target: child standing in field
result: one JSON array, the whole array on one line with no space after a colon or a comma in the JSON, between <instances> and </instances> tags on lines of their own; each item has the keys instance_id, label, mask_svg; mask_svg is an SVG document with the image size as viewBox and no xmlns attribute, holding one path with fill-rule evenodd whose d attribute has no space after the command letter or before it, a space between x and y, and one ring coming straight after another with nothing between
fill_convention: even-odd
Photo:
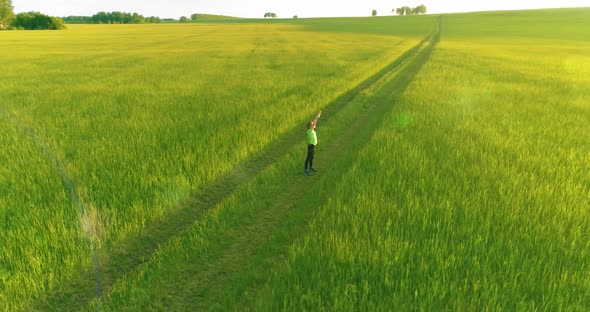
<instances>
[{"instance_id":1,"label":"child standing in field","mask_svg":"<svg viewBox=\"0 0 590 312\"><path fill-rule=\"evenodd\" d=\"M319 111L314 120L309 122L307 126L308 128L307 133L308 141L307 139L308 144L307 151L307 157L305 161L305 169L304 171L306 175L310 176L312 172L317 172L313 167L313 160L315 151L315 147L318 141L317 139L317 135L315 131L316 126L317 122L321 115L321 111Z\"/></svg>"}]
</instances>

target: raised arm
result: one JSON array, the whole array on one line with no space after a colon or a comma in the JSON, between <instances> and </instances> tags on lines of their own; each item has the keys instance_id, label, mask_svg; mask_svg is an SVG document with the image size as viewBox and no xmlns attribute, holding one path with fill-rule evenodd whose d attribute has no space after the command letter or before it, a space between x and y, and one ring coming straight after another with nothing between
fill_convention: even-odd
<instances>
[{"instance_id":1,"label":"raised arm","mask_svg":"<svg viewBox=\"0 0 590 312\"><path fill-rule=\"evenodd\" d=\"M321 111L319 111L316 116L314 120L313 121L316 126L317 124L317 122L321 115Z\"/></svg>"}]
</instances>

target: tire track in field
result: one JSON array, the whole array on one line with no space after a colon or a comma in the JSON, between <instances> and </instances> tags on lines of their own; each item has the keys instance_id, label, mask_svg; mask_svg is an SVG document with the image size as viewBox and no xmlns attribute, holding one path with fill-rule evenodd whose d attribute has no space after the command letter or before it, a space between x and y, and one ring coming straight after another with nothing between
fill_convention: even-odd
<instances>
[{"instance_id":1,"label":"tire track in field","mask_svg":"<svg viewBox=\"0 0 590 312\"><path fill-rule=\"evenodd\" d=\"M213 182L164 219L146 226L143 231L126 239L115 247L107 254L100 255L101 293L107 293L116 281L142 264L147 262L159 247L192 225L199 217L238 190L240 186L253 180L257 174L286 154L291 147L301 141L301 127L294 127L269 144L258 153L238 164L232 171ZM258 221L252 224L246 224L241 227L242 231L231 231L235 237L230 237L234 242L230 248L210 256L220 265L206 271L197 272L202 281L215 278L217 284L231 277L234 255L244 261L266 242L281 221L292 208L311 183L303 174L295 180L285 181L287 191L272 195L281 199L267 210L258 211L259 216L249 219ZM330 116L334 116L363 91L379 86L383 88L393 87L386 94L399 94L404 90L428 58L440 37L439 24L435 31L381 70L354 88L343 94L323 108L323 124L330 123ZM326 163L334 163L354 145L357 151L376 129L391 106L382 104L383 95L380 101L377 97L373 101L382 105L373 105L364 113L336 140L322 148L326 150L331 149L329 157L322 157ZM87 306L89 302L95 298L95 291L84 287L86 281L93 276L93 272L89 269L69 284L62 285L56 290L34 304L34 309L42 309L79 310ZM211 288L207 286L191 290L199 299L199 293ZM391 82L382 82L388 78Z\"/></svg>"},{"instance_id":2,"label":"tire track in field","mask_svg":"<svg viewBox=\"0 0 590 312\"><path fill-rule=\"evenodd\" d=\"M12 112L3 107L0 107L0 116L4 117L20 131L26 135L39 150L42 154L44 158L48 161L58 174L64 187L68 192L70 200L78 212L80 225L86 232L86 237L91 250L93 267L89 274L87 281L94 280L94 295L99 299L102 295L102 286L100 270L100 258L98 255L98 250L91 224L89 213L84 202L80 196L75 183L71 179L65 168L52 151L48 144L37 135L33 129L28 126Z\"/></svg>"},{"instance_id":3,"label":"tire track in field","mask_svg":"<svg viewBox=\"0 0 590 312\"><path fill-rule=\"evenodd\" d=\"M208 255L201 257L207 266L198 263L192 268L182 268L190 273L189 282L185 283L174 298L171 309L176 310L205 310L215 307L216 311L225 308L218 305L226 295L241 293L241 303L232 309L246 309L245 303L255 296L250 290L255 290L255 284L265 283L265 269L283 257L294 238L304 233L305 228L317 207L327 200L329 194L319 191L314 192L309 190L330 188L335 184L339 183L363 146L369 141L393 107L392 102L404 91L427 61L440 39L439 27L437 24L437 32L431 36L427 46L417 52L404 68L391 77L384 77L387 81L381 81L375 96L370 99L374 104L364 112L335 140L322 146L322 163L330 164L319 174L320 180L307 177L302 174L296 178L286 177L277 188L285 191L273 193L272 204L264 209L256 209L242 224L221 235L212 245L217 246L209 249ZM304 200L309 194L313 193L312 199ZM256 276L255 280L247 280L252 276ZM269 254L273 255L271 260L267 258Z\"/></svg>"}]
</instances>

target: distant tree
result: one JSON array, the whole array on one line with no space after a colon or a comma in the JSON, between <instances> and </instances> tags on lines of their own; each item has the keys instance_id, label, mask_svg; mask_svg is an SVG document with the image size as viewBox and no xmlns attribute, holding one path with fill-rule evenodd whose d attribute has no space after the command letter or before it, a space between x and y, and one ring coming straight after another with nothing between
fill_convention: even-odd
<instances>
[{"instance_id":1,"label":"distant tree","mask_svg":"<svg viewBox=\"0 0 590 312\"><path fill-rule=\"evenodd\" d=\"M180 23L186 23L190 20L185 16L181 16L179 20Z\"/></svg>"},{"instance_id":2,"label":"distant tree","mask_svg":"<svg viewBox=\"0 0 590 312\"><path fill-rule=\"evenodd\" d=\"M151 16L146 18L146 23L155 23L159 24L161 21L162 20L158 17L154 16Z\"/></svg>"},{"instance_id":3,"label":"distant tree","mask_svg":"<svg viewBox=\"0 0 590 312\"><path fill-rule=\"evenodd\" d=\"M296 15L294 15L293 18L296 19L299 17Z\"/></svg>"},{"instance_id":4,"label":"distant tree","mask_svg":"<svg viewBox=\"0 0 590 312\"><path fill-rule=\"evenodd\" d=\"M191 20L196 21L198 17L198 15L199 14L195 13L190 16Z\"/></svg>"},{"instance_id":5,"label":"distant tree","mask_svg":"<svg viewBox=\"0 0 590 312\"><path fill-rule=\"evenodd\" d=\"M137 13L130 13L114 11L115 12L99 12L91 17L81 16L69 16L63 19L67 23L79 23L102 24L130 24L153 23L159 23L161 18L152 16L147 18Z\"/></svg>"},{"instance_id":6,"label":"distant tree","mask_svg":"<svg viewBox=\"0 0 590 312\"><path fill-rule=\"evenodd\" d=\"M420 5L414 8L412 8L407 6L403 6L399 8L394 9L396 14L401 15L409 15L420 14L424 14L428 11L427 10L426 6L422 5Z\"/></svg>"},{"instance_id":7,"label":"distant tree","mask_svg":"<svg viewBox=\"0 0 590 312\"><path fill-rule=\"evenodd\" d=\"M137 13L133 13L131 17L131 23L136 24L145 23L145 18Z\"/></svg>"},{"instance_id":8,"label":"distant tree","mask_svg":"<svg viewBox=\"0 0 590 312\"><path fill-rule=\"evenodd\" d=\"M264 14L264 18L270 17L271 18L276 18L277 16L276 14L271 12L268 12Z\"/></svg>"},{"instance_id":9,"label":"distant tree","mask_svg":"<svg viewBox=\"0 0 590 312\"><path fill-rule=\"evenodd\" d=\"M68 24L92 24L93 22L92 17L90 16L68 16L62 18L65 23Z\"/></svg>"},{"instance_id":10,"label":"distant tree","mask_svg":"<svg viewBox=\"0 0 590 312\"><path fill-rule=\"evenodd\" d=\"M91 17L94 24L100 24L107 23L107 22L109 18L106 12L99 12Z\"/></svg>"},{"instance_id":11,"label":"distant tree","mask_svg":"<svg viewBox=\"0 0 590 312\"><path fill-rule=\"evenodd\" d=\"M127 21L126 14L122 12L115 11L110 13L111 17L108 21L111 23L116 24L125 24L129 23Z\"/></svg>"},{"instance_id":12,"label":"distant tree","mask_svg":"<svg viewBox=\"0 0 590 312\"><path fill-rule=\"evenodd\" d=\"M422 4L420 5L415 8L414 9L414 13L417 14L423 14L427 13L427 9L425 5Z\"/></svg>"},{"instance_id":13,"label":"distant tree","mask_svg":"<svg viewBox=\"0 0 590 312\"><path fill-rule=\"evenodd\" d=\"M37 12L29 12L25 13L20 13L15 16L13 23L13 27L18 29L37 30L42 30L46 29L53 30L57 30L65 28L63 20L61 18L48 16Z\"/></svg>"},{"instance_id":14,"label":"distant tree","mask_svg":"<svg viewBox=\"0 0 590 312\"><path fill-rule=\"evenodd\" d=\"M33 18L31 14L30 13L26 13L22 12L24 13L20 13L14 17L13 26L18 29L32 29L33 25Z\"/></svg>"},{"instance_id":15,"label":"distant tree","mask_svg":"<svg viewBox=\"0 0 590 312\"><path fill-rule=\"evenodd\" d=\"M373 9L372 12L372 16L377 16L377 10Z\"/></svg>"},{"instance_id":16,"label":"distant tree","mask_svg":"<svg viewBox=\"0 0 590 312\"><path fill-rule=\"evenodd\" d=\"M14 13L13 9L12 0L0 0L0 29L7 28L11 23L14 17Z\"/></svg>"},{"instance_id":17,"label":"distant tree","mask_svg":"<svg viewBox=\"0 0 590 312\"><path fill-rule=\"evenodd\" d=\"M49 29L54 30L66 29L65 24L65 23L62 18L56 17L51 17L51 21L49 24Z\"/></svg>"}]
</instances>

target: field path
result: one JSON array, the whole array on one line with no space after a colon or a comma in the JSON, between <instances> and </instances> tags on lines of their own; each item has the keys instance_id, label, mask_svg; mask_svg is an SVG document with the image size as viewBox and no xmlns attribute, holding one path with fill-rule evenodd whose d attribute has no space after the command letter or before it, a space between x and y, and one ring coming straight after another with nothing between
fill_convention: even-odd
<instances>
[{"instance_id":1,"label":"field path","mask_svg":"<svg viewBox=\"0 0 590 312\"><path fill-rule=\"evenodd\" d=\"M218 237L220 244L210 249L204 259L207 263L188 268L182 268L185 276L190 276L190 280L184 281L170 307L171 310L185 309L198 310L212 306L233 287L249 287L236 282L244 272L263 272L267 261L256 255L263 249L275 251L278 257L295 233L305 228L313 209L299 209L298 204L310 189L337 183L354 157L342 157L356 154L378 128L387 112L393 107L392 102L404 91L427 60L440 38L440 20L434 32L383 69L323 108L322 124L330 124L330 116L334 116L363 91L369 90L375 95L370 106L334 140L321 146L322 164L331 164L311 178L301 174L295 177L285 177L278 187L283 191L271 193L266 209L256 209L236 227ZM33 310L81 310L97 295L95 279L100 276L100 293L107 293L116 281L150 259L160 246L191 226L198 218L232 194L242 185L251 181L268 166L280 159L296 144L301 144L301 126L288 131L257 154L239 164L230 172L211 184L193 197L162 221L146 226L145 230L113 247L109 253L101 255L99 272L90 268L70 284L62 285L47 297L39 299L34 305ZM314 199L319 205L325 198L318 196ZM314 207L308 203L304 207Z\"/></svg>"}]
</instances>

